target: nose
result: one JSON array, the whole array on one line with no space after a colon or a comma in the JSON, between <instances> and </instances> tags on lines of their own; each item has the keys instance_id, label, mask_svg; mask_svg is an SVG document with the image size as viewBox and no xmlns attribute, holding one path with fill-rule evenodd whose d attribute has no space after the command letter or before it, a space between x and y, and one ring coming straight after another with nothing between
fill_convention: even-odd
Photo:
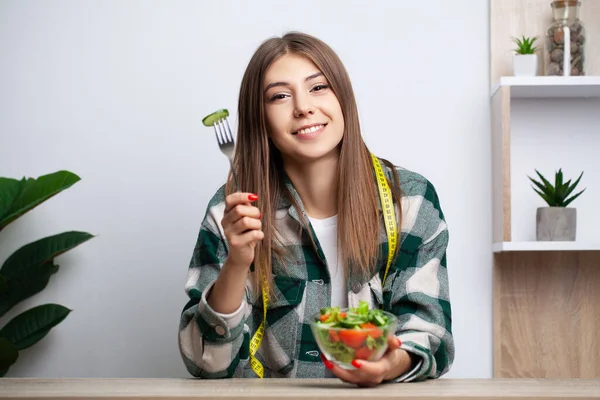
<instances>
[{"instance_id":1,"label":"nose","mask_svg":"<svg viewBox=\"0 0 600 400\"><path fill-rule=\"evenodd\" d=\"M311 101L309 96L296 96L295 100L294 117L297 118L301 118L310 115L314 114L315 108Z\"/></svg>"}]
</instances>

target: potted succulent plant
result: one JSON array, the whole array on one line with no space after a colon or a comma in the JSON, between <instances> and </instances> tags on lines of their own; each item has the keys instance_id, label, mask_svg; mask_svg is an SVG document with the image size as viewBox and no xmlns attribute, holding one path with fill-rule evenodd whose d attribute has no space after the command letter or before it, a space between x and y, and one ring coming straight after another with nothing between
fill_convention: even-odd
<instances>
[{"instance_id":1,"label":"potted succulent plant","mask_svg":"<svg viewBox=\"0 0 600 400\"><path fill-rule=\"evenodd\" d=\"M553 186L543 175L536 170L541 182L528 177L536 187L531 186L536 192L549 206L537 208L536 221L536 241L576 241L576 209L566 207L571 203L587 189L584 189L576 194L572 195L573 191L579 183L583 172L575 182L571 183L571 179L563 183L563 175L561 168L555 174L555 182Z\"/></svg>"},{"instance_id":2,"label":"potted succulent plant","mask_svg":"<svg viewBox=\"0 0 600 400\"><path fill-rule=\"evenodd\" d=\"M513 70L514 76L538 76L539 62L536 52L538 48L534 46L537 37L528 38L522 35L522 39L514 38L513 39L517 46L514 50L515 52L513 60Z\"/></svg>"}]
</instances>

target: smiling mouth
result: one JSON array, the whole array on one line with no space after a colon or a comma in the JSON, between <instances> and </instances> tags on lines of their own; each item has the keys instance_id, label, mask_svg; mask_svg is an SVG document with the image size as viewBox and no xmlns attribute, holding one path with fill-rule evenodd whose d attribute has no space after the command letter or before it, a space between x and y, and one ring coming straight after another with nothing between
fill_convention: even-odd
<instances>
[{"instance_id":1,"label":"smiling mouth","mask_svg":"<svg viewBox=\"0 0 600 400\"><path fill-rule=\"evenodd\" d=\"M310 135L323 129L327 124L317 124L319 125L314 125L310 127L298 130L298 131L292 133L292 135Z\"/></svg>"}]
</instances>

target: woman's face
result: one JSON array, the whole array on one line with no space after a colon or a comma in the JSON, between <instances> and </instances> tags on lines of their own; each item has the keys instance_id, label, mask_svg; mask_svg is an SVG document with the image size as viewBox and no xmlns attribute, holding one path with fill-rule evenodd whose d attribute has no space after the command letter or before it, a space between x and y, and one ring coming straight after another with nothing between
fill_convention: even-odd
<instances>
[{"instance_id":1,"label":"woman's face","mask_svg":"<svg viewBox=\"0 0 600 400\"><path fill-rule=\"evenodd\" d=\"M306 58L295 54L283 55L266 70L263 90L264 92L266 116L270 137L275 145L280 151L284 159L293 160L297 162L307 162L316 160L336 152L344 131L344 120L340 104L324 76L312 62Z\"/></svg>"}]
</instances>

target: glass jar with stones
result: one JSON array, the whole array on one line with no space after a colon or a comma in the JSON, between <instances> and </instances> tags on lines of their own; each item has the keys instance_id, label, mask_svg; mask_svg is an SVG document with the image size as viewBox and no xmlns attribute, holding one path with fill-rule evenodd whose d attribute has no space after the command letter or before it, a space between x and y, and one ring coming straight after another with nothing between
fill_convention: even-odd
<instances>
[{"instance_id":1,"label":"glass jar with stones","mask_svg":"<svg viewBox=\"0 0 600 400\"><path fill-rule=\"evenodd\" d=\"M544 57L545 75L550 76L581 76L585 75L585 53L586 35L584 27L579 19L579 15L581 2L576 0L556 0L551 3L553 11L553 22L546 31L546 35Z\"/></svg>"}]
</instances>

